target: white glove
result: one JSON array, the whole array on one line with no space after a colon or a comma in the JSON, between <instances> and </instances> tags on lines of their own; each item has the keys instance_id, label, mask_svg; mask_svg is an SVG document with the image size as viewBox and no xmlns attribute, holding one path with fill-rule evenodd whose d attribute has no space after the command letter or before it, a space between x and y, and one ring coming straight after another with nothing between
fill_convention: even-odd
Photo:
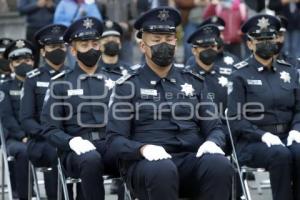
<instances>
[{"instance_id":1,"label":"white glove","mask_svg":"<svg viewBox=\"0 0 300 200\"><path fill-rule=\"evenodd\" d=\"M200 157L204 154L208 153L211 154L220 154L224 155L225 154L222 149L213 142L211 141L207 141L205 142L200 146L196 155L196 157Z\"/></svg>"},{"instance_id":2,"label":"white glove","mask_svg":"<svg viewBox=\"0 0 300 200\"><path fill-rule=\"evenodd\" d=\"M300 132L295 130L291 130L289 133L289 135L287 139L287 146L291 146L293 142L300 143Z\"/></svg>"},{"instance_id":3,"label":"white glove","mask_svg":"<svg viewBox=\"0 0 300 200\"><path fill-rule=\"evenodd\" d=\"M268 147L271 147L273 145L280 145L284 146L284 145L278 136L271 134L273 133L266 132L262 137L261 139L263 143L264 142Z\"/></svg>"},{"instance_id":4,"label":"white glove","mask_svg":"<svg viewBox=\"0 0 300 200\"><path fill-rule=\"evenodd\" d=\"M78 155L80 155L88 152L94 150L96 150L96 148L90 141L86 140L84 140L80 137L76 137L72 138L69 142L69 145L72 150Z\"/></svg>"},{"instance_id":5,"label":"white glove","mask_svg":"<svg viewBox=\"0 0 300 200\"><path fill-rule=\"evenodd\" d=\"M171 158L171 155L167 153L163 147L155 145L146 145L141 149L141 153L147 160L151 161L155 161L164 159L168 159Z\"/></svg>"}]
</instances>

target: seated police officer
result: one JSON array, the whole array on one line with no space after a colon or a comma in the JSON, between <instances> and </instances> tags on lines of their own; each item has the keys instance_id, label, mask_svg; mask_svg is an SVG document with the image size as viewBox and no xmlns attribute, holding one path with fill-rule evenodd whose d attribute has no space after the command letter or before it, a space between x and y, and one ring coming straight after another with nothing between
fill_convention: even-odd
<instances>
[{"instance_id":1,"label":"seated police officer","mask_svg":"<svg viewBox=\"0 0 300 200\"><path fill-rule=\"evenodd\" d=\"M143 200L175 200L182 196L205 200L212 200L229 199L231 184L232 167L220 147L224 144L224 136L218 116L208 117L207 112L213 112L213 104L208 102L202 77L192 72L175 67L173 61L176 45L175 28L180 24L181 18L178 11L169 7L158 7L147 12L135 22L135 28L140 31L142 38L140 49L145 54L146 62L136 73L122 77L116 83L115 91L112 96L107 127L107 143L110 151L115 152L120 160L121 170L124 174L129 187L137 198ZM198 114L204 118L197 118Z\"/></svg>"},{"instance_id":2,"label":"seated police officer","mask_svg":"<svg viewBox=\"0 0 300 200\"><path fill-rule=\"evenodd\" d=\"M242 31L247 34L248 39L247 44L249 48L253 53L249 59L235 65L236 70L231 77L232 84L229 84L228 91L229 95L228 104L228 113L236 141L238 157L241 164L256 168L264 168L269 171L273 198L275 200L285 200L300 199L300 175L299 171L300 163L300 98L299 77L295 69L289 64L282 60L277 60L273 57L276 52L276 35L280 28L280 23L277 18L269 15L257 15L247 21L242 28Z\"/></svg>"},{"instance_id":3,"label":"seated police officer","mask_svg":"<svg viewBox=\"0 0 300 200\"><path fill-rule=\"evenodd\" d=\"M194 58L196 62L190 66L186 66L186 68L204 77L208 92L208 98L215 102L219 112L220 118L224 119L224 112L227 106L227 92L228 78L232 72L232 66L228 66L220 65L220 63L215 63L217 59L218 54L218 50L217 41L220 36L220 32L217 26L211 24L207 24L209 25L202 26L192 34L189 38L187 42L192 44L192 51ZM221 121L223 122L224 131L227 130L225 121ZM229 153L229 149L226 149L226 153Z\"/></svg>"},{"instance_id":4,"label":"seated police officer","mask_svg":"<svg viewBox=\"0 0 300 200\"><path fill-rule=\"evenodd\" d=\"M4 58L8 59L10 63L10 67L11 71L15 74L14 78L8 81L3 83L0 87L0 111L1 119L7 140L7 148L8 154L15 157L15 166L14 164L16 183L16 188L20 199L27 199L28 191L28 165L27 144L28 138L26 133L24 129L22 129L19 115L20 109L20 101L23 95L23 82L26 78L26 74L33 69L34 61L33 55L35 51L34 48L30 42L25 40L16 40L7 47L4 53Z\"/></svg>"},{"instance_id":5,"label":"seated police officer","mask_svg":"<svg viewBox=\"0 0 300 200\"><path fill-rule=\"evenodd\" d=\"M122 37L123 33L122 28L119 24L110 20L106 20L105 22L104 20L104 29L101 38L100 43L101 41L101 45L100 49L102 53L102 55L99 62L100 67L105 71L110 74L111 78L114 80L118 79L121 76L128 73L128 69L129 67L124 61L120 60L120 56L119 55L121 51L122 45Z\"/></svg>"},{"instance_id":6,"label":"seated police officer","mask_svg":"<svg viewBox=\"0 0 300 200\"><path fill-rule=\"evenodd\" d=\"M217 26L220 32L219 37L216 38L218 53L214 61L215 65L218 65L224 67L230 67L235 64L239 62L240 60L238 57L229 52L225 50L224 49L223 33L225 26L226 25L224 20L221 18L217 16L213 16L205 20L200 24L198 28L200 28L203 26L209 25L213 25ZM196 62L195 57L193 56L191 56L186 63L186 65L194 65Z\"/></svg>"},{"instance_id":7,"label":"seated police officer","mask_svg":"<svg viewBox=\"0 0 300 200\"><path fill-rule=\"evenodd\" d=\"M5 50L9 45L9 44L13 42L13 40L8 38L1 38L0 41L0 83L6 82L7 80L11 79L11 71L9 65L9 61L6 59L5 59L3 54Z\"/></svg>"},{"instance_id":8,"label":"seated police officer","mask_svg":"<svg viewBox=\"0 0 300 200\"><path fill-rule=\"evenodd\" d=\"M73 71L64 71L51 78L54 82L50 86L49 96L46 95L41 118L44 128L43 134L48 140L52 144L62 152L62 160L65 165L68 175L81 179L81 190L77 191L77 196L89 200L99 200L104 199L104 190L103 181L104 167L108 174L114 170L114 164L104 157L105 147L105 130L109 98L113 86L110 84L107 76L103 74L101 69L98 64L101 55L99 38L100 39L103 29L101 21L92 17L86 17L74 22L67 30L64 35L64 40L71 45L71 52L76 59L77 63ZM114 171L118 172L116 166Z\"/></svg>"},{"instance_id":9,"label":"seated police officer","mask_svg":"<svg viewBox=\"0 0 300 200\"><path fill-rule=\"evenodd\" d=\"M46 191L48 199L57 199L57 153L55 148L46 141L42 134L43 129L40 120L40 116L42 109L44 98L51 78L61 71L64 67L64 63L66 55L66 46L63 37L66 27L62 25L50 25L43 28L36 33L35 38L40 47L42 56L44 57L45 65L32 71L27 74L27 78L24 83L24 94L21 103L20 115L22 128L29 135L28 148L28 153L29 159L35 167L52 167L52 171L44 173Z\"/></svg>"}]
</instances>

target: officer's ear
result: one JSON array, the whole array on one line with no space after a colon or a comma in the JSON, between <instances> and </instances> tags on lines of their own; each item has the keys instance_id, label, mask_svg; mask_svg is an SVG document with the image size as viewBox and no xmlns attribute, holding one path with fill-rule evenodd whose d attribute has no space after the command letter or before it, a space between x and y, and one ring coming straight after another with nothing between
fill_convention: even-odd
<instances>
[{"instance_id":1,"label":"officer's ear","mask_svg":"<svg viewBox=\"0 0 300 200\"><path fill-rule=\"evenodd\" d=\"M15 72L15 67L14 69L12 62L14 61L10 60L9 65L11 72Z\"/></svg>"},{"instance_id":2,"label":"officer's ear","mask_svg":"<svg viewBox=\"0 0 300 200\"><path fill-rule=\"evenodd\" d=\"M74 40L71 44L70 51L71 49L71 53L75 58L77 54L76 42Z\"/></svg>"},{"instance_id":3,"label":"officer's ear","mask_svg":"<svg viewBox=\"0 0 300 200\"><path fill-rule=\"evenodd\" d=\"M44 48L42 48L41 47L40 52L43 58L44 57L45 57L46 52Z\"/></svg>"},{"instance_id":4,"label":"officer's ear","mask_svg":"<svg viewBox=\"0 0 300 200\"><path fill-rule=\"evenodd\" d=\"M146 45L144 41L142 40L139 41L139 46L140 50L144 55L146 51Z\"/></svg>"},{"instance_id":5,"label":"officer's ear","mask_svg":"<svg viewBox=\"0 0 300 200\"><path fill-rule=\"evenodd\" d=\"M254 51L255 49L255 45L253 40L249 39L247 41L247 45L249 49L249 50Z\"/></svg>"},{"instance_id":6,"label":"officer's ear","mask_svg":"<svg viewBox=\"0 0 300 200\"><path fill-rule=\"evenodd\" d=\"M197 48L193 47L192 48L192 53L194 56L198 56Z\"/></svg>"}]
</instances>

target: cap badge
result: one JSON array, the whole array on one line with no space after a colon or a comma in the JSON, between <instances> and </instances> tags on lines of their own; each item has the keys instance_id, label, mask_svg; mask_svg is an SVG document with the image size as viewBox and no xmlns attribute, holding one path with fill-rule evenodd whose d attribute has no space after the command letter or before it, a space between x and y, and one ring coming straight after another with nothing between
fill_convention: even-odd
<instances>
[{"instance_id":1,"label":"cap badge","mask_svg":"<svg viewBox=\"0 0 300 200\"><path fill-rule=\"evenodd\" d=\"M164 9L165 10L159 11L159 13L157 17L160 18L160 21L166 21L170 16L169 15L169 11L168 11Z\"/></svg>"},{"instance_id":2,"label":"cap badge","mask_svg":"<svg viewBox=\"0 0 300 200\"><path fill-rule=\"evenodd\" d=\"M16 47L19 48L23 48L25 45L24 41L20 40L19 39L16 43Z\"/></svg>"},{"instance_id":3,"label":"cap badge","mask_svg":"<svg viewBox=\"0 0 300 200\"><path fill-rule=\"evenodd\" d=\"M260 27L260 29L265 29L269 27L270 26L269 19L268 19L264 17L260 18L262 19L258 19L258 24L256 25Z\"/></svg>"},{"instance_id":4,"label":"cap badge","mask_svg":"<svg viewBox=\"0 0 300 200\"><path fill-rule=\"evenodd\" d=\"M83 21L83 26L87 29L88 29L92 28L94 24L92 20L93 19L88 19L90 18L86 19Z\"/></svg>"}]
</instances>

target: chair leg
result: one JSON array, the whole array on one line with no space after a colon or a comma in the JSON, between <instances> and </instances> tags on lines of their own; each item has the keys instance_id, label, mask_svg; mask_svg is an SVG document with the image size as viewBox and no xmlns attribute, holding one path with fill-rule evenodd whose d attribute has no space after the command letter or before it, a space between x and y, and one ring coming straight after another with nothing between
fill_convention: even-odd
<instances>
[{"instance_id":1,"label":"chair leg","mask_svg":"<svg viewBox=\"0 0 300 200\"><path fill-rule=\"evenodd\" d=\"M29 161L28 168L28 199L31 200L32 198L32 183L31 185L32 180L31 179L32 175L31 172L32 174L31 165Z\"/></svg>"},{"instance_id":2,"label":"chair leg","mask_svg":"<svg viewBox=\"0 0 300 200\"><path fill-rule=\"evenodd\" d=\"M57 198L58 200L62 200L62 186L60 178L60 174L58 172L57 176L58 174L58 178L57 181L58 179L57 184L58 182L57 189Z\"/></svg>"},{"instance_id":3,"label":"chair leg","mask_svg":"<svg viewBox=\"0 0 300 200\"><path fill-rule=\"evenodd\" d=\"M59 179L61 182L64 196L65 200L69 200L69 196L66 182L62 169L61 163L59 157L58 159L58 169Z\"/></svg>"},{"instance_id":4,"label":"chair leg","mask_svg":"<svg viewBox=\"0 0 300 200\"><path fill-rule=\"evenodd\" d=\"M2 188L2 192L1 197L2 195L2 200L6 199L5 198L5 173L4 158L2 152L1 154L1 158L2 166L1 164L2 168L2 182L1 186Z\"/></svg>"},{"instance_id":5,"label":"chair leg","mask_svg":"<svg viewBox=\"0 0 300 200\"><path fill-rule=\"evenodd\" d=\"M30 166L33 177L34 184L36 195L37 200L41 200L40 192L38 182L37 174L35 168L30 161Z\"/></svg>"}]
</instances>

